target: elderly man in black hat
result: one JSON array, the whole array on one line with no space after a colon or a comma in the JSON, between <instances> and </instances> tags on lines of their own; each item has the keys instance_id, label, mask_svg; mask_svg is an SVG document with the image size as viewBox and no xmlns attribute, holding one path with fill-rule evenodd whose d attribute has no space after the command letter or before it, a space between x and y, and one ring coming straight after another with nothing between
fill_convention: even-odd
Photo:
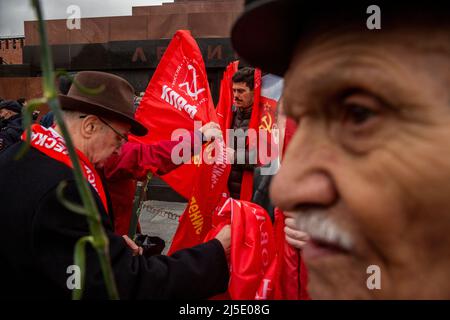
<instances>
[{"instance_id":1,"label":"elderly man in black hat","mask_svg":"<svg viewBox=\"0 0 450 320\"><path fill-rule=\"evenodd\" d=\"M286 114L298 122L299 126L286 152L282 166L271 187L272 201L286 213L290 239L295 237L291 229L306 231L311 238L303 249L303 257L308 268L310 294L314 298L382 298L389 299L420 298L450 298L450 83L450 13L448 1L421 1L417 3L402 1L301 1L279 0L254 2L237 22L232 33L233 46L243 58L266 71L285 76L284 105Z\"/></svg>"},{"instance_id":2,"label":"elderly man in black hat","mask_svg":"<svg viewBox=\"0 0 450 320\"><path fill-rule=\"evenodd\" d=\"M75 80L85 87L94 88L104 85L104 90L98 95L85 95L73 85L67 95L61 95L60 100L64 113L64 117L84 171L98 206L103 224L109 239L111 261L120 297L126 299L208 298L227 289L228 271L226 255L230 241L229 226L222 229L214 240L195 247L179 251L171 256L156 256L149 258L136 254L122 237L115 235L112 231L113 214L108 198L108 193L94 167L100 166L112 154L118 152L129 132L139 136L146 134L147 129L133 118L133 89L130 84L120 77L108 73L86 71L78 73ZM2 277L2 293L9 298L70 298L71 291L67 284L68 270L73 264L73 251L76 241L89 233L86 218L65 208L57 197L56 190L61 181L67 181L67 186L64 190L65 197L71 201L80 202L64 141L61 136L59 126L49 129L35 124L32 128L31 150L18 162L13 159L23 143L13 145L0 156L0 201L2 208L0 214L3 230L0 236L0 273ZM88 248L86 264L87 268L84 292L86 298L108 298L98 260L94 250Z\"/></svg>"},{"instance_id":3,"label":"elderly man in black hat","mask_svg":"<svg viewBox=\"0 0 450 320\"><path fill-rule=\"evenodd\" d=\"M20 140L20 136L22 132L22 122L21 111L22 107L17 101L8 100L0 102L0 152Z\"/></svg>"}]
</instances>

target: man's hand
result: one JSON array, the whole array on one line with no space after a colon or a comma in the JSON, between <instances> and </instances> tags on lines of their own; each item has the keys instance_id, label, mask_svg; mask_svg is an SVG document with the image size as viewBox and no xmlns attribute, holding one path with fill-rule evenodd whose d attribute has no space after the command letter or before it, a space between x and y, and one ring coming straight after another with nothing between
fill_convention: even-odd
<instances>
[{"instance_id":1,"label":"man's hand","mask_svg":"<svg viewBox=\"0 0 450 320\"><path fill-rule=\"evenodd\" d=\"M140 255L144 254L143 253L143 248L136 245L136 243L126 235L124 235L122 236L129 247L132 251L133 252L133 256Z\"/></svg>"},{"instance_id":2,"label":"man's hand","mask_svg":"<svg viewBox=\"0 0 450 320\"><path fill-rule=\"evenodd\" d=\"M233 148L227 147L226 150L226 158L227 164L234 164L235 156L235 150Z\"/></svg>"},{"instance_id":3,"label":"man's hand","mask_svg":"<svg viewBox=\"0 0 450 320\"><path fill-rule=\"evenodd\" d=\"M227 257L228 258L230 254L231 240L231 229L230 225L227 225L223 227L216 236L215 238L220 241L224 249L225 253Z\"/></svg>"},{"instance_id":4,"label":"man's hand","mask_svg":"<svg viewBox=\"0 0 450 320\"><path fill-rule=\"evenodd\" d=\"M223 139L222 132L218 123L214 122L209 122L200 128L199 130L203 135L207 141L211 141L215 139Z\"/></svg>"},{"instance_id":5,"label":"man's hand","mask_svg":"<svg viewBox=\"0 0 450 320\"><path fill-rule=\"evenodd\" d=\"M310 238L308 234L302 231L297 229L295 219L291 217L286 217L285 222L285 227L284 229L286 237L286 240L289 244L298 249L303 249L303 248L310 239Z\"/></svg>"}]
</instances>

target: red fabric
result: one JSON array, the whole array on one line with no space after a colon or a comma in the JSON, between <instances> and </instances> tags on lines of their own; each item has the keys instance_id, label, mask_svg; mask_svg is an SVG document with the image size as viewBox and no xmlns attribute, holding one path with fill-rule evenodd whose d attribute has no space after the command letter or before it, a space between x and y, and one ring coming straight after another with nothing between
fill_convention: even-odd
<instances>
[{"instance_id":1,"label":"red fabric","mask_svg":"<svg viewBox=\"0 0 450 320\"><path fill-rule=\"evenodd\" d=\"M281 210L277 208L275 210L275 221L274 225L275 239L278 253L277 260L277 276L274 282L274 292L273 299L290 300L309 300L309 296L306 289L307 285L307 271L302 261L300 252L288 244L285 239L284 226L284 216Z\"/></svg>"},{"instance_id":2,"label":"red fabric","mask_svg":"<svg viewBox=\"0 0 450 320\"><path fill-rule=\"evenodd\" d=\"M136 113L136 119L145 124L150 132L144 137L135 137L138 141L146 143L156 142L160 140L170 140L173 132L177 129L185 128L189 131L194 131L194 120L199 120L204 124L208 122L217 120L211 97L206 71L201 53L195 40L187 30L178 30L174 36L163 56L152 78ZM195 174L195 164L186 164L167 175L161 177L176 191L188 199L192 193L192 179Z\"/></svg>"},{"instance_id":3,"label":"red fabric","mask_svg":"<svg viewBox=\"0 0 450 320\"><path fill-rule=\"evenodd\" d=\"M238 69L239 61L234 61L228 65L221 81L220 98L216 110L218 119L224 135L227 141L226 129L230 129L233 117L232 108L233 103L232 80L233 75ZM249 127L258 132L257 130L261 125L261 114L262 114L260 101L261 97L261 70L255 68L254 81L254 100ZM240 199L246 201L251 201L253 190L253 172L249 171L245 171L242 179ZM246 140L248 149L256 149L258 145L258 136L257 139L253 141ZM261 163L260 159L257 160Z\"/></svg>"},{"instance_id":4,"label":"red fabric","mask_svg":"<svg viewBox=\"0 0 450 320\"><path fill-rule=\"evenodd\" d=\"M259 299L263 300L271 298L271 293L273 286L274 274L273 270L276 262L276 250L271 221L266 211L258 205L245 201L240 201L229 198L220 210L214 217L213 228L204 241L212 239L225 224L231 223L231 249L229 262L230 264L230 278L229 287L227 293L214 297L218 299L249 300Z\"/></svg>"},{"instance_id":5,"label":"red fabric","mask_svg":"<svg viewBox=\"0 0 450 320\"><path fill-rule=\"evenodd\" d=\"M119 155L112 155L106 162L103 171L107 186L110 196L114 214L115 234L122 235L128 234L129 227L131 219L133 204L137 181L145 179L149 171L158 174L164 174L173 170L178 167L171 160L171 155L172 149L180 142L176 141L163 141L156 144L149 145L132 142L124 144Z\"/></svg>"},{"instance_id":6,"label":"red fabric","mask_svg":"<svg viewBox=\"0 0 450 320\"><path fill-rule=\"evenodd\" d=\"M227 143L226 129L230 128L231 126L233 116L232 109L233 101L232 78L238 69L239 61L234 61L228 65L223 75L221 82L220 90L219 101L216 107L216 111L218 120L224 136Z\"/></svg>"},{"instance_id":7,"label":"red fabric","mask_svg":"<svg viewBox=\"0 0 450 320\"><path fill-rule=\"evenodd\" d=\"M285 226L283 213L279 208L275 208L275 225L274 227L277 246L278 257L277 261L278 265L278 277L275 284L276 290L274 296L275 299L293 300L309 300L310 297L307 291L307 284L308 280L307 269L301 256L301 252L288 244L285 239L284 226ZM286 121L284 136L283 153L284 153L297 128L296 122L291 119L287 118Z\"/></svg>"},{"instance_id":8,"label":"red fabric","mask_svg":"<svg viewBox=\"0 0 450 320\"><path fill-rule=\"evenodd\" d=\"M188 31L181 30L176 33L159 64L150 82L135 117L149 128L149 134L143 138L135 137L139 141L148 143L165 139L170 139L175 130L184 129L194 131L194 120L200 120L202 125L211 121L218 122L211 96L206 71L201 53L195 41ZM205 156L223 158L225 147L223 142L215 141L203 147L199 159L193 156L190 164L185 164L176 170L162 177L170 186L189 200L189 204L181 219L168 254L184 247L188 247L202 242L204 237L211 227L211 216L214 209L221 198L221 194L226 184L226 179L229 166L223 163L206 164Z\"/></svg>"},{"instance_id":9,"label":"red fabric","mask_svg":"<svg viewBox=\"0 0 450 320\"><path fill-rule=\"evenodd\" d=\"M48 156L66 165L71 168L73 168L73 164L68 154L64 139L53 129L49 128L45 128L39 125L35 124L31 126L31 138L30 145ZM80 165L82 173L91 186L96 190L106 212L108 212L108 208L106 196L102 181L98 173L87 157L79 150L75 148ZM26 141L26 131L22 135L22 140Z\"/></svg>"},{"instance_id":10,"label":"red fabric","mask_svg":"<svg viewBox=\"0 0 450 320\"><path fill-rule=\"evenodd\" d=\"M260 104L261 88L261 70L256 68L254 74L254 99L251 118L250 117L249 129L258 130L259 126L260 126L261 116ZM257 148L257 140L249 140L249 144L250 148Z\"/></svg>"},{"instance_id":11,"label":"red fabric","mask_svg":"<svg viewBox=\"0 0 450 320\"><path fill-rule=\"evenodd\" d=\"M262 140L257 142L259 143L258 147L261 148L265 147L267 150L260 150L260 152L258 160L262 165L270 163L274 159L278 158L278 148L274 148L272 151L271 145L274 144L275 145L279 142L274 138L275 134L274 129L277 128L277 113L278 101L264 96L264 91L262 90L260 101L260 120L259 127L260 133L264 133L257 138ZM263 90L264 88L264 76L263 78Z\"/></svg>"},{"instance_id":12,"label":"red fabric","mask_svg":"<svg viewBox=\"0 0 450 320\"><path fill-rule=\"evenodd\" d=\"M249 202L236 200L229 198L218 212L213 217L213 228L205 239L207 241L215 237L218 232L225 225L231 223L230 284L227 292L221 295L215 296L214 299L231 299L238 300L243 299L254 300L310 300L307 290L307 270L301 258L300 252L288 244L285 239L284 228L284 214L277 208L275 212L275 222L273 227L265 210L257 205Z\"/></svg>"},{"instance_id":13,"label":"red fabric","mask_svg":"<svg viewBox=\"0 0 450 320\"><path fill-rule=\"evenodd\" d=\"M114 231L118 236L127 235L129 228L131 220L133 205L133 201L136 189L137 180L132 179L121 179L114 181L106 180L106 184L109 192L114 215ZM138 226L138 231L140 230L140 226Z\"/></svg>"},{"instance_id":14,"label":"red fabric","mask_svg":"<svg viewBox=\"0 0 450 320\"><path fill-rule=\"evenodd\" d=\"M254 76L254 101L252 109L252 114L250 119L249 128L255 130L257 133L260 123L260 114L261 116L260 108L261 82L261 69L255 69ZM241 186L241 190L240 199L246 201L250 201L252 197L253 189L253 171L245 171L243 175ZM249 139L247 140L249 150L257 150L258 146L258 138L254 139Z\"/></svg>"},{"instance_id":15,"label":"red fabric","mask_svg":"<svg viewBox=\"0 0 450 320\"><path fill-rule=\"evenodd\" d=\"M212 222L213 212L218 209L218 206L223 199L223 192L226 190L227 180L231 166L225 163L225 157L226 147L223 141L216 140L208 146L213 146L216 152L216 156L223 160L209 165L205 163L200 164L193 181L190 182L193 184L193 191L188 204L180 219L178 228L174 236L171 247L168 253L169 255L178 250L194 246L203 242L206 236L212 227ZM206 150L209 150L207 145Z\"/></svg>"}]
</instances>

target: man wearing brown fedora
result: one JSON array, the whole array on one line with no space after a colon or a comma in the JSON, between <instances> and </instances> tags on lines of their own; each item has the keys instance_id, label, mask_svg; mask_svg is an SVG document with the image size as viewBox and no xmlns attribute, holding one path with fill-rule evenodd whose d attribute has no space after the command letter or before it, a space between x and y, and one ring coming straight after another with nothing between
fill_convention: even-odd
<instances>
[{"instance_id":1,"label":"man wearing brown fedora","mask_svg":"<svg viewBox=\"0 0 450 320\"><path fill-rule=\"evenodd\" d=\"M89 183L100 213L103 225L109 238L111 261L120 297L124 299L135 299L206 298L227 290L228 272L226 253L229 249L230 232L228 227L224 228L214 240L195 247L177 252L170 257L164 256L144 257L131 250L126 241L112 232L113 215L107 191L95 168L102 165L110 155L118 152L128 133L141 136L146 134L147 129L133 118L133 89L129 83L120 77L108 73L87 71L76 74L75 81L87 88L104 87L100 94L88 95L78 90L76 86L72 86L67 95L60 96L64 119L76 149L85 176ZM0 156L0 201L2 208L0 214L3 230L0 236L0 272L2 276L2 294L9 298L70 298L72 287L68 286L69 271L73 263L73 248L78 239L89 234L86 218L65 208L57 197L56 190L61 181L68 181L63 194L69 201L81 203L64 142L57 127L48 129L35 124L32 128L31 148L23 158L17 161L13 159L24 142L12 146ZM84 297L98 299L107 297L98 259L92 248L87 248Z\"/></svg>"},{"instance_id":2,"label":"man wearing brown fedora","mask_svg":"<svg viewBox=\"0 0 450 320\"><path fill-rule=\"evenodd\" d=\"M299 124L284 157L282 165L271 186L271 197L275 204L285 212L288 238L296 242L296 229L309 233L311 240L302 248L302 255L308 268L310 296L316 299L374 299L450 299L450 293L450 77L450 13L448 1L328 1L268 0L254 1L237 21L232 32L232 44L242 58L262 69L285 77L284 100L285 113Z\"/></svg>"}]
</instances>

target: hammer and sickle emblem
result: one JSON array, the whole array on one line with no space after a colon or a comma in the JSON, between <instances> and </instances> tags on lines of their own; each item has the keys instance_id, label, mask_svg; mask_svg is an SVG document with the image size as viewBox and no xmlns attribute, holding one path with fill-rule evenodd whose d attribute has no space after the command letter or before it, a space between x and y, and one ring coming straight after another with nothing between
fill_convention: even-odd
<instances>
[{"instance_id":1,"label":"hammer and sickle emblem","mask_svg":"<svg viewBox=\"0 0 450 320\"><path fill-rule=\"evenodd\" d=\"M179 85L180 88L185 87L186 87L186 91L188 95L196 100L197 100L198 95L207 89L203 88L197 89L197 83L196 81L197 77L195 68L191 65L188 65L188 70L190 70L192 71L192 75L193 81L192 80L193 91L191 91L191 86L189 82L187 81Z\"/></svg>"},{"instance_id":2,"label":"hammer and sickle emblem","mask_svg":"<svg viewBox=\"0 0 450 320\"><path fill-rule=\"evenodd\" d=\"M261 124L259 127L259 129L263 129L271 133L272 129L272 125L273 123L272 118L270 114L266 114L268 115L263 116L261 120Z\"/></svg>"},{"instance_id":3,"label":"hammer and sickle emblem","mask_svg":"<svg viewBox=\"0 0 450 320\"><path fill-rule=\"evenodd\" d=\"M214 146L213 143L209 142L208 141L201 153L193 156L192 157L192 163L198 167L202 164L202 153L206 160L211 161L215 159L212 156L212 151L214 150Z\"/></svg>"},{"instance_id":4,"label":"hammer and sickle emblem","mask_svg":"<svg viewBox=\"0 0 450 320\"><path fill-rule=\"evenodd\" d=\"M192 158L192 163L198 167L200 167L201 161L201 156L199 155L194 155Z\"/></svg>"}]
</instances>

